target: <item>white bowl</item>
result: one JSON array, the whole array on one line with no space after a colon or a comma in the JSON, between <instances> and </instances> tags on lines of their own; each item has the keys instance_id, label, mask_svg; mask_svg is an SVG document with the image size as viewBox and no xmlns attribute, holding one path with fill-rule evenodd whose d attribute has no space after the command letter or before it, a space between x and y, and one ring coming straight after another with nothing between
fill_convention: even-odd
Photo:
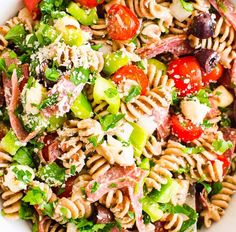
<instances>
[{"instance_id":1,"label":"white bowl","mask_svg":"<svg viewBox=\"0 0 236 232\"><path fill-rule=\"evenodd\" d=\"M226 215L222 218L220 222L216 223L215 222L211 228L206 230L206 229L201 230L201 232L224 232L222 231L231 232L235 232L236 230L236 196L234 196L231 202L229 207L226 211ZM15 15L17 12L22 6L22 1L24 0L0 0L0 25L4 24L5 21ZM19 220L14 221L3 218L0 213L0 231L3 232L31 232L31 226L27 223L25 221ZM232 0L235 4L236 4L236 0ZM0 204L0 208L1 210L1 206Z\"/></svg>"}]
</instances>

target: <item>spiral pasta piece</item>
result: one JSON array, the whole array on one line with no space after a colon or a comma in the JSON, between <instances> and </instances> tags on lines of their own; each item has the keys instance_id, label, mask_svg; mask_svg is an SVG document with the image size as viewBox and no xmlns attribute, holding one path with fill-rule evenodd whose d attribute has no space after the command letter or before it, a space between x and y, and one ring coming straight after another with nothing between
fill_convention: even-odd
<instances>
[{"instance_id":1,"label":"spiral pasta piece","mask_svg":"<svg viewBox=\"0 0 236 232\"><path fill-rule=\"evenodd\" d=\"M44 232L64 232L67 230L64 227L55 221L51 219L47 219L44 223L43 226Z\"/></svg>"},{"instance_id":2,"label":"spiral pasta piece","mask_svg":"<svg viewBox=\"0 0 236 232\"><path fill-rule=\"evenodd\" d=\"M82 66L83 67L88 69L89 68L94 71L101 72L103 68L104 64L104 62L103 53L93 50L89 44L78 46L80 47L66 45L65 43L56 41L54 43L39 49L38 52L34 53L31 57L33 59L38 60L40 64L46 64L44 63L49 61L47 60L52 60L56 61L59 66L64 66L68 68L77 68ZM42 67L37 67L36 70L37 73L40 73L40 68Z\"/></svg>"},{"instance_id":3,"label":"spiral pasta piece","mask_svg":"<svg viewBox=\"0 0 236 232\"><path fill-rule=\"evenodd\" d=\"M146 157L149 158L155 157L160 155L162 151L163 142L158 141L156 137L152 135L153 136L150 136L145 146L142 154Z\"/></svg>"},{"instance_id":4,"label":"spiral pasta piece","mask_svg":"<svg viewBox=\"0 0 236 232\"><path fill-rule=\"evenodd\" d=\"M219 221L221 217L225 214L225 211L228 207L231 200L232 195L236 192L236 176L232 176L226 175L228 176L225 176L223 181L222 184L223 187L221 191L211 197L209 205L201 214L201 215L204 219L204 224L208 229L211 225L213 221Z\"/></svg>"},{"instance_id":5,"label":"spiral pasta piece","mask_svg":"<svg viewBox=\"0 0 236 232\"><path fill-rule=\"evenodd\" d=\"M233 27L226 23L223 17L221 17L216 23L213 37L208 39L200 39L191 35L189 37L190 44L193 48L197 49L198 48L202 48L213 49L213 50L218 52L221 56L220 61L225 68L229 68L231 67L231 63L236 57L236 53L233 49L233 47L235 43L235 32L233 28Z\"/></svg>"},{"instance_id":6,"label":"spiral pasta piece","mask_svg":"<svg viewBox=\"0 0 236 232\"><path fill-rule=\"evenodd\" d=\"M93 154L88 160L86 163L87 166L89 170L89 174L91 175L93 179L97 179L98 177L103 175L109 170L111 166L107 160L101 155L97 154Z\"/></svg>"},{"instance_id":7,"label":"spiral pasta piece","mask_svg":"<svg viewBox=\"0 0 236 232\"><path fill-rule=\"evenodd\" d=\"M160 190L161 189L161 185L165 184L169 181L167 180L172 177L172 173L167 169L159 166L157 163L151 170L148 176L145 180L145 183L148 190L150 192L154 189Z\"/></svg>"},{"instance_id":8,"label":"spiral pasta piece","mask_svg":"<svg viewBox=\"0 0 236 232\"><path fill-rule=\"evenodd\" d=\"M216 154L212 151L208 150L204 150L197 154L187 154L184 149L185 147L181 144L175 141L169 140L167 144L167 148L165 150L163 155L158 162L161 166L171 171L178 171L180 167L190 171L186 172L186 177L196 181L202 178L209 182L213 181L215 182L222 181L223 177L223 163L216 158ZM210 145L206 143L199 143L206 147L208 149L207 145ZM195 143L199 144L196 140Z\"/></svg>"},{"instance_id":9,"label":"spiral pasta piece","mask_svg":"<svg viewBox=\"0 0 236 232\"><path fill-rule=\"evenodd\" d=\"M12 160L12 157L8 154L4 152L0 151L0 176L2 176L4 172L4 170L8 167L9 167L10 164ZM0 182L1 184L1 180Z\"/></svg>"},{"instance_id":10,"label":"spiral pasta piece","mask_svg":"<svg viewBox=\"0 0 236 232\"><path fill-rule=\"evenodd\" d=\"M19 212L21 205L21 199L23 198L23 194L21 191L15 193L11 191L5 187L1 190L3 190L1 197L3 201L2 205L3 207L2 211L3 211L5 217L9 218L10 219L18 219L19 217Z\"/></svg>"},{"instance_id":11,"label":"spiral pasta piece","mask_svg":"<svg viewBox=\"0 0 236 232\"><path fill-rule=\"evenodd\" d=\"M108 33L107 29L107 25L105 21L105 19L99 19L96 23L91 26L93 38L97 39L101 39L105 38Z\"/></svg>"},{"instance_id":12,"label":"spiral pasta piece","mask_svg":"<svg viewBox=\"0 0 236 232\"><path fill-rule=\"evenodd\" d=\"M176 232L180 231L181 228L184 221L184 219L182 215L180 214L166 214L161 218L161 221L165 222L164 223L164 229L168 231L169 232Z\"/></svg>"},{"instance_id":13,"label":"spiral pasta piece","mask_svg":"<svg viewBox=\"0 0 236 232\"><path fill-rule=\"evenodd\" d=\"M120 222L123 228L132 228L133 224L134 226L135 219L130 217L128 214L129 212L133 212L132 206L129 198L126 196L124 194L121 190L111 190L100 199L99 202L111 210L111 211L114 215L116 220Z\"/></svg>"},{"instance_id":14,"label":"spiral pasta piece","mask_svg":"<svg viewBox=\"0 0 236 232\"><path fill-rule=\"evenodd\" d=\"M138 120L141 116L146 115L152 115L154 109L158 109L162 108L168 110L171 102L171 89L173 85L173 84L172 80L169 80L166 86L161 86L153 89L149 92L147 96L143 96L143 95L138 98L133 102L130 102L126 104L125 103L121 103L121 112L125 114L125 116L126 120L130 121L134 121Z\"/></svg>"}]
</instances>

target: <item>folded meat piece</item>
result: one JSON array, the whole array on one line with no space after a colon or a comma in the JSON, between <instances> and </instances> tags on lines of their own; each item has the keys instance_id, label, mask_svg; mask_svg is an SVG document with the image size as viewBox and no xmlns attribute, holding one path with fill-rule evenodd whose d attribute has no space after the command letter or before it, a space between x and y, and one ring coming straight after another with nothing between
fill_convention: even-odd
<instances>
[{"instance_id":1,"label":"folded meat piece","mask_svg":"<svg viewBox=\"0 0 236 232\"><path fill-rule=\"evenodd\" d=\"M209 0L210 4L220 13L220 15L224 17L234 28L236 31L236 10L234 6L234 5L231 0Z\"/></svg>"},{"instance_id":2,"label":"folded meat piece","mask_svg":"<svg viewBox=\"0 0 236 232\"><path fill-rule=\"evenodd\" d=\"M185 35L173 35L165 37L161 40L141 48L136 51L142 56L140 57L149 59L154 57L160 54L164 53L169 52L177 56L185 55L190 54L193 50L190 46L187 40L187 36Z\"/></svg>"}]
</instances>

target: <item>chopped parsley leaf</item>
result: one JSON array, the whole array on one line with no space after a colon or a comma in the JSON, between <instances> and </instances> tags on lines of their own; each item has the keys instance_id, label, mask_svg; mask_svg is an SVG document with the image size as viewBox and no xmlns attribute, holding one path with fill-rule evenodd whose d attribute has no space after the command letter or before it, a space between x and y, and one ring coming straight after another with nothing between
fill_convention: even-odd
<instances>
[{"instance_id":1,"label":"chopped parsley leaf","mask_svg":"<svg viewBox=\"0 0 236 232\"><path fill-rule=\"evenodd\" d=\"M106 131L110 129L115 128L117 124L120 120L124 118L125 115L123 114L111 114L107 115L103 117L99 117L99 120L104 131Z\"/></svg>"},{"instance_id":2,"label":"chopped parsley leaf","mask_svg":"<svg viewBox=\"0 0 236 232\"><path fill-rule=\"evenodd\" d=\"M226 141L222 139L219 139L215 140L212 144L212 145L215 151L218 151L223 153L227 150L233 147L233 145L231 141Z\"/></svg>"},{"instance_id":3,"label":"chopped parsley leaf","mask_svg":"<svg viewBox=\"0 0 236 232\"><path fill-rule=\"evenodd\" d=\"M95 193L97 191L99 187L99 183L98 183L95 181L92 187L91 192L91 193Z\"/></svg>"},{"instance_id":4,"label":"chopped parsley leaf","mask_svg":"<svg viewBox=\"0 0 236 232\"><path fill-rule=\"evenodd\" d=\"M89 69L86 69L82 67L78 67L80 68L74 68L71 72L70 76L70 80L73 84L77 86L78 85L82 83L86 83L89 79L90 72Z\"/></svg>"},{"instance_id":5,"label":"chopped parsley leaf","mask_svg":"<svg viewBox=\"0 0 236 232\"><path fill-rule=\"evenodd\" d=\"M47 200L47 198L46 193L39 188L40 187L31 187L27 192L23 199L21 199L25 202L29 203L31 205L39 205L45 201Z\"/></svg>"},{"instance_id":6,"label":"chopped parsley leaf","mask_svg":"<svg viewBox=\"0 0 236 232\"><path fill-rule=\"evenodd\" d=\"M140 95L141 91L141 87L136 85L133 85L133 87L132 85L128 94L125 98L125 102L127 103L129 102L134 98L139 95Z\"/></svg>"},{"instance_id":7,"label":"chopped parsley leaf","mask_svg":"<svg viewBox=\"0 0 236 232\"><path fill-rule=\"evenodd\" d=\"M56 105L54 104L58 103L58 98L59 94L57 93L55 93L53 94L41 102L37 107L39 110L44 109L51 106Z\"/></svg>"},{"instance_id":8,"label":"chopped parsley leaf","mask_svg":"<svg viewBox=\"0 0 236 232\"><path fill-rule=\"evenodd\" d=\"M16 179L26 184L29 184L31 182L32 178L32 173L30 171L26 170L19 169L16 167L15 167L11 170L15 173Z\"/></svg>"},{"instance_id":9,"label":"chopped parsley leaf","mask_svg":"<svg viewBox=\"0 0 236 232\"><path fill-rule=\"evenodd\" d=\"M118 92L117 89L113 88L108 88L108 89L104 91L105 95L109 98L112 98L116 96L117 94L118 96Z\"/></svg>"}]
</instances>

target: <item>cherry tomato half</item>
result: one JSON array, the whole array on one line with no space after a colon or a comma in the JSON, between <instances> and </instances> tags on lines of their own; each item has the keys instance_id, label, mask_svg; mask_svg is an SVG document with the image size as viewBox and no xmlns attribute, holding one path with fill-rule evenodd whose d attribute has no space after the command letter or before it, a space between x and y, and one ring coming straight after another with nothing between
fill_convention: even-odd
<instances>
[{"instance_id":1,"label":"cherry tomato half","mask_svg":"<svg viewBox=\"0 0 236 232\"><path fill-rule=\"evenodd\" d=\"M127 65L122 67L113 75L112 80L113 81L116 83L120 83L122 80L127 79L135 80L141 86L142 90L141 89L141 94L144 95L147 93L149 85L148 77L146 75L143 70L138 67L134 65Z\"/></svg>"},{"instance_id":2,"label":"cherry tomato half","mask_svg":"<svg viewBox=\"0 0 236 232\"><path fill-rule=\"evenodd\" d=\"M167 72L169 77L173 79L175 83L175 87L179 89L180 93L180 96L185 96L196 92L201 88L202 84L201 70L200 66L198 62L195 58L191 56L181 58L171 61L168 67L168 71Z\"/></svg>"},{"instance_id":3,"label":"cherry tomato half","mask_svg":"<svg viewBox=\"0 0 236 232\"><path fill-rule=\"evenodd\" d=\"M81 5L86 7L89 8L93 8L98 6L98 5L103 3L105 1L103 0L77 0L75 1L81 4Z\"/></svg>"},{"instance_id":4,"label":"cherry tomato half","mask_svg":"<svg viewBox=\"0 0 236 232\"><path fill-rule=\"evenodd\" d=\"M173 133L174 134L184 142L190 142L200 137L203 132L202 128L199 126L197 126L190 121L190 120L182 118L181 116L173 115L171 118L172 125L172 129Z\"/></svg>"},{"instance_id":5,"label":"cherry tomato half","mask_svg":"<svg viewBox=\"0 0 236 232\"><path fill-rule=\"evenodd\" d=\"M25 5L26 7L30 12L34 19L37 18L37 17L40 13L39 7L38 6L41 1L42 0L24 0Z\"/></svg>"},{"instance_id":6,"label":"cherry tomato half","mask_svg":"<svg viewBox=\"0 0 236 232\"><path fill-rule=\"evenodd\" d=\"M211 82L214 82L218 80L222 75L224 70L222 65L218 63L214 69L209 73L202 72L202 79L203 85L205 85Z\"/></svg>"},{"instance_id":7,"label":"cherry tomato half","mask_svg":"<svg viewBox=\"0 0 236 232\"><path fill-rule=\"evenodd\" d=\"M127 40L131 39L136 35L140 25L139 21L137 17L128 7L118 4L114 4L109 10L107 15L108 19L108 33L111 39L116 40Z\"/></svg>"}]
</instances>

